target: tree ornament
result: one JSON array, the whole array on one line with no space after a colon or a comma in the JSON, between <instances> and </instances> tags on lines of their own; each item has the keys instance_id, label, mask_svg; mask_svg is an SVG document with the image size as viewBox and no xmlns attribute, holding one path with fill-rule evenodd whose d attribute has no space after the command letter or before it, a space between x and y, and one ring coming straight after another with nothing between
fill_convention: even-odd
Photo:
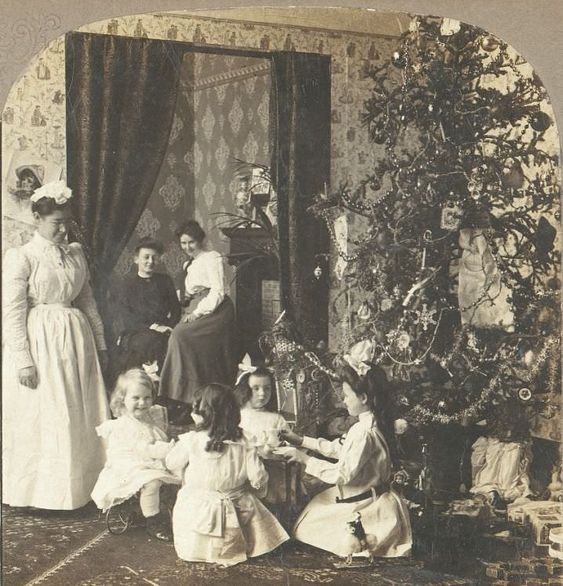
<instances>
[{"instance_id":1,"label":"tree ornament","mask_svg":"<svg viewBox=\"0 0 563 586\"><path fill-rule=\"evenodd\" d=\"M519 389L518 393L518 397L522 402L526 403L530 401L532 397L532 393L530 389L525 387Z\"/></svg>"},{"instance_id":2,"label":"tree ornament","mask_svg":"<svg viewBox=\"0 0 563 586\"><path fill-rule=\"evenodd\" d=\"M392 62L395 67L400 68L404 68L406 64L406 60L405 55L403 52L398 51L394 51L392 55Z\"/></svg>"},{"instance_id":3,"label":"tree ornament","mask_svg":"<svg viewBox=\"0 0 563 586\"><path fill-rule=\"evenodd\" d=\"M488 36L483 38L481 42L481 46L485 51L490 52L494 51L495 50L499 47L499 42L495 37L491 36Z\"/></svg>"},{"instance_id":4,"label":"tree ornament","mask_svg":"<svg viewBox=\"0 0 563 586\"><path fill-rule=\"evenodd\" d=\"M530 125L532 129L538 132L543 132L547 130L551 125L552 121L549 115L542 111L538 111L530 116L529 121Z\"/></svg>"},{"instance_id":5,"label":"tree ornament","mask_svg":"<svg viewBox=\"0 0 563 586\"><path fill-rule=\"evenodd\" d=\"M443 36L451 36L455 34L460 31L461 25L460 21L455 19L447 18L443 18L441 23L440 30L440 34Z\"/></svg>"},{"instance_id":6,"label":"tree ornament","mask_svg":"<svg viewBox=\"0 0 563 586\"><path fill-rule=\"evenodd\" d=\"M504 187L514 189L521 189L524 183L525 177L521 165L517 162L512 162L511 164L503 169L501 181Z\"/></svg>"},{"instance_id":7,"label":"tree ornament","mask_svg":"<svg viewBox=\"0 0 563 586\"><path fill-rule=\"evenodd\" d=\"M458 229L460 225L462 214L461 208L456 204L452 202L448 202L447 205L442 208L441 217L440 228L443 230L453 231Z\"/></svg>"},{"instance_id":8,"label":"tree ornament","mask_svg":"<svg viewBox=\"0 0 563 586\"><path fill-rule=\"evenodd\" d=\"M364 321L368 320L371 316L371 308L369 303L365 301L360 305L360 307L357 312L357 314L358 318Z\"/></svg>"},{"instance_id":9,"label":"tree ornament","mask_svg":"<svg viewBox=\"0 0 563 586\"><path fill-rule=\"evenodd\" d=\"M375 177L371 179L369 183L369 188L373 191L379 191L380 187L381 189L381 184L380 180L376 177Z\"/></svg>"},{"instance_id":10,"label":"tree ornament","mask_svg":"<svg viewBox=\"0 0 563 586\"><path fill-rule=\"evenodd\" d=\"M321 266L317 266L314 270L314 277L318 280L320 279L323 273L322 267Z\"/></svg>"},{"instance_id":11,"label":"tree ornament","mask_svg":"<svg viewBox=\"0 0 563 586\"><path fill-rule=\"evenodd\" d=\"M413 323L417 325L421 325L424 331L427 331L428 327L432 325L436 324L436 319L434 316L438 311L434 309L428 309L427 305L425 302L420 310L414 310L415 316Z\"/></svg>"},{"instance_id":12,"label":"tree ornament","mask_svg":"<svg viewBox=\"0 0 563 586\"><path fill-rule=\"evenodd\" d=\"M408 429L408 423L405 419L401 418L394 420L394 431L396 435L403 435Z\"/></svg>"}]
</instances>

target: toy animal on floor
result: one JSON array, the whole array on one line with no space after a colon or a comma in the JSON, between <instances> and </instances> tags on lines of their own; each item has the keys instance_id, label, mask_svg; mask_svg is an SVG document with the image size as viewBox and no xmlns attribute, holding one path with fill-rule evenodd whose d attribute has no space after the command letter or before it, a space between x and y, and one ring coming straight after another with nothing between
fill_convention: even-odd
<instances>
[{"instance_id":1,"label":"toy animal on floor","mask_svg":"<svg viewBox=\"0 0 563 586\"><path fill-rule=\"evenodd\" d=\"M338 568L347 568L351 566L356 567L368 567L373 564L374 558L371 552L375 545L375 536L366 534L364 527L361 520L361 514L356 512L353 519L346 522L346 527L347 535L345 539L345 543L348 553L344 562L334 564ZM368 557L354 560L352 555L357 554L368 550L369 554Z\"/></svg>"}]
</instances>

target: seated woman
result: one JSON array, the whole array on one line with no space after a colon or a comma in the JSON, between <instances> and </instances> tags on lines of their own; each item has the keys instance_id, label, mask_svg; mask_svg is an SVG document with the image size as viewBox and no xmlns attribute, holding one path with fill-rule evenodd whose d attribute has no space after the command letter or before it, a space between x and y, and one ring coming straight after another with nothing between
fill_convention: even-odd
<instances>
[{"instance_id":1,"label":"seated woman","mask_svg":"<svg viewBox=\"0 0 563 586\"><path fill-rule=\"evenodd\" d=\"M156 361L161 369L166 353L169 334L180 319L181 309L172 279L169 275L154 271L163 251L162 243L150 238L144 238L136 245L134 261L138 271L126 278L121 290L118 303L119 312L123 327L120 337L120 346L123 352L118 368L119 373Z\"/></svg>"},{"instance_id":2,"label":"seated woman","mask_svg":"<svg viewBox=\"0 0 563 586\"><path fill-rule=\"evenodd\" d=\"M351 427L345 438L332 441L303 437L288 431L282 432L282 437L293 444L338 460L334 463L313 457L294 447L278 448L274 451L305 465L305 472L333 486L314 497L299 517L294 527L294 537L298 540L339 555L350 557L356 553L385 557L405 556L411 551L412 539L409 515L406 504L390 487L391 465L390 451L384 435L387 400L386 393L387 381L384 371L378 367L373 367L361 378L352 367L344 366L340 374L343 385L344 402L351 416L358 416L358 422Z\"/></svg>"},{"instance_id":3,"label":"seated woman","mask_svg":"<svg viewBox=\"0 0 563 586\"><path fill-rule=\"evenodd\" d=\"M218 252L204 249L205 232L195 220L189 220L177 232L182 250L193 260L188 267L185 282L186 297L189 302L189 312L173 330L169 338L168 348L161 375L159 394L171 405L172 401L191 404L195 393L204 386L211 383L234 384L237 370L237 354L235 350L235 316L234 305L226 293L223 262L222 256Z\"/></svg>"}]
</instances>

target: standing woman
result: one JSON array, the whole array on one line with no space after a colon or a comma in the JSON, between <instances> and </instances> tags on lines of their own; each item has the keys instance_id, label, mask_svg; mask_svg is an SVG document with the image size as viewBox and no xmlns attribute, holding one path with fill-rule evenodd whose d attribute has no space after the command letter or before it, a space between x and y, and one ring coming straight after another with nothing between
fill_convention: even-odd
<instances>
[{"instance_id":1,"label":"standing woman","mask_svg":"<svg viewBox=\"0 0 563 586\"><path fill-rule=\"evenodd\" d=\"M226 293L223 258L217 251L204 249L205 233L197 221L189 220L177 232L181 248L192 261L188 266L185 281L185 290L186 300L189 304L189 312L173 330L169 338L168 349L161 374L160 395L169 400L191 404L196 392L209 383L234 384L238 362L235 347L235 313L233 303Z\"/></svg>"},{"instance_id":2,"label":"standing woman","mask_svg":"<svg viewBox=\"0 0 563 586\"><path fill-rule=\"evenodd\" d=\"M70 510L82 507L90 500L90 494L104 463L103 446L94 428L110 417L100 362L107 361L102 324L89 283L88 267L80 243L67 244L68 201L72 193L62 180L38 188L31 198L31 208L37 229L30 243L7 251L4 263L3 304L4 312L3 417L3 502L12 506L59 510Z\"/></svg>"}]
</instances>

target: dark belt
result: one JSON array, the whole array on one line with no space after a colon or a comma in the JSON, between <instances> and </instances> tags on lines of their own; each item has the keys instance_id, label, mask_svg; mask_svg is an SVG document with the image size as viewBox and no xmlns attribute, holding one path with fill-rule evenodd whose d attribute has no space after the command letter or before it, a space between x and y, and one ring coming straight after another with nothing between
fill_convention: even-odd
<instances>
[{"instance_id":1,"label":"dark belt","mask_svg":"<svg viewBox=\"0 0 563 586\"><path fill-rule=\"evenodd\" d=\"M375 496L379 497L386 492L390 491L390 487L389 483L383 484L368 490L360 494L350 497L344 498L336 497L336 503L341 504L360 502L361 501L373 497L375 491Z\"/></svg>"}]
</instances>

